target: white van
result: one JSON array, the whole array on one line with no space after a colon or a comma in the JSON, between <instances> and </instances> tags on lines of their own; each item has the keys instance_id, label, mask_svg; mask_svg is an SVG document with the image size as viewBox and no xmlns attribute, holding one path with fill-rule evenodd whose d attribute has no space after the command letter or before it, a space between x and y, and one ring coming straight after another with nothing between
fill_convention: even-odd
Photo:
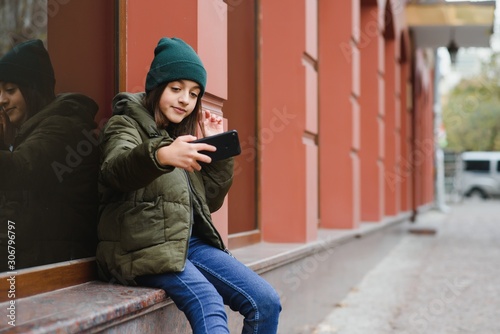
<instances>
[{"instance_id":1,"label":"white van","mask_svg":"<svg viewBox=\"0 0 500 334\"><path fill-rule=\"evenodd\" d=\"M475 197L488 198L500 196L500 152L471 152L463 152L461 156L462 162L462 172L460 185L461 195L468 197Z\"/></svg>"}]
</instances>

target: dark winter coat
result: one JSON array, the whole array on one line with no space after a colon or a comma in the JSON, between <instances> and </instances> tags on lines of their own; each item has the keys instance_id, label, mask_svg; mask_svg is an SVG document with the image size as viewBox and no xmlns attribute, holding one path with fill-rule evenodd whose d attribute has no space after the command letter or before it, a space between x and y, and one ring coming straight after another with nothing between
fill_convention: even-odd
<instances>
[{"instance_id":1,"label":"dark winter coat","mask_svg":"<svg viewBox=\"0 0 500 334\"><path fill-rule=\"evenodd\" d=\"M14 240L15 254L15 269L51 263L95 255L98 200L97 191L98 155L98 143L95 134L96 123L93 121L99 106L91 99L81 94L64 94L59 96L51 103L22 124L15 138L12 152L8 150L0 150L0 216L2 227L0 234L0 244L4 253L8 250L7 245L8 240ZM1 271L13 269L4 267L8 261L1 261ZM9 224L14 227L10 233L6 231Z\"/></svg>"},{"instance_id":2,"label":"dark winter coat","mask_svg":"<svg viewBox=\"0 0 500 334\"><path fill-rule=\"evenodd\" d=\"M134 283L134 278L140 275L182 271L185 265L188 243L191 233L195 233L217 248L224 249L224 244L211 219L211 213L220 208L232 183L233 173L233 158L209 164L204 164L201 171L189 173L182 169L169 166L165 168L156 162L155 153L158 148L171 144L173 140L165 130L158 129L152 116L141 104L142 94L131 94L123 93L115 96L113 115L106 125L101 137L101 166L99 179L100 209L100 217L98 230L99 242L97 250L97 260L100 277L105 280L116 280L122 283Z\"/></svg>"}]
</instances>

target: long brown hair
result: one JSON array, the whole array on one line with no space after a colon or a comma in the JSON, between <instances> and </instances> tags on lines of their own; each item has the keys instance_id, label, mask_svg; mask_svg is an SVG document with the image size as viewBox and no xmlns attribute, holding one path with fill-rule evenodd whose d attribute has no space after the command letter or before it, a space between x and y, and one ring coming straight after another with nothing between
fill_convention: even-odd
<instances>
[{"instance_id":1,"label":"long brown hair","mask_svg":"<svg viewBox=\"0 0 500 334\"><path fill-rule=\"evenodd\" d=\"M53 89L47 88L37 89L28 85L17 84L25 101L27 108L28 118L32 117L40 111L55 99L55 95Z\"/></svg>"},{"instance_id":2,"label":"long brown hair","mask_svg":"<svg viewBox=\"0 0 500 334\"><path fill-rule=\"evenodd\" d=\"M146 109L153 115L156 124L159 129L166 129L170 136L174 138L183 135L197 135L198 126L200 126L202 132L204 135L204 128L201 119L202 114L201 111L202 109L201 96L198 97L196 104L192 113L177 124L170 122L160 110L159 105L161 97L168 83L163 83L151 91L144 97L143 104Z\"/></svg>"}]
</instances>

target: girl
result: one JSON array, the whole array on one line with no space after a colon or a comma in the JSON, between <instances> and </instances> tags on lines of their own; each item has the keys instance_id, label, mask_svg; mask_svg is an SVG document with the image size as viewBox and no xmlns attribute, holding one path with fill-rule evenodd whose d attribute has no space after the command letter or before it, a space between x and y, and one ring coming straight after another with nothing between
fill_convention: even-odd
<instances>
[{"instance_id":1,"label":"girl","mask_svg":"<svg viewBox=\"0 0 500 334\"><path fill-rule=\"evenodd\" d=\"M100 239L97 250L99 273L104 280L117 280L124 284L133 284L164 289L167 294L185 314L195 334L202 333L229 333L224 303L244 316L243 333L276 333L281 308L278 295L266 281L229 254L212 222L211 213L220 208L232 182L233 174L233 158L212 163L210 158L198 151L215 151L215 146L193 142L199 124L206 136L222 132L222 118L201 110L201 99L205 91L206 73L202 63L195 51L179 38L161 38L155 50L155 55L146 79L146 92L136 94L120 93L115 97L113 115L106 125L102 135L102 151L99 181L101 206L98 233Z\"/></svg>"}]
</instances>

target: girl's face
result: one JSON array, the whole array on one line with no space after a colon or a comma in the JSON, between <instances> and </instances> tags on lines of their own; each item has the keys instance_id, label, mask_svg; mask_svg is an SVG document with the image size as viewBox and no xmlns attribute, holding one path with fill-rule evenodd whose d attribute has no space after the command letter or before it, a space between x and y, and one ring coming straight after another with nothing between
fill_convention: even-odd
<instances>
[{"instance_id":1,"label":"girl's face","mask_svg":"<svg viewBox=\"0 0 500 334\"><path fill-rule=\"evenodd\" d=\"M18 85L12 83L4 82L0 82L0 108L4 109L11 122L14 126L19 127L27 120L28 116L27 108L25 100Z\"/></svg>"},{"instance_id":2,"label":"girl's face","mask_svg":"<svg viewBox=\"0 0 500 334\"><path fill-rule=\"evenodd\" d=\"M160 112L169 120L167 121L177 124L190 115L193 111L196 105L198 97L201 91L200 87L196 82L189 80L176 80L178 81L173 81L167 84L160 98L159 105Z\"/></svg>"}]
</instances>

